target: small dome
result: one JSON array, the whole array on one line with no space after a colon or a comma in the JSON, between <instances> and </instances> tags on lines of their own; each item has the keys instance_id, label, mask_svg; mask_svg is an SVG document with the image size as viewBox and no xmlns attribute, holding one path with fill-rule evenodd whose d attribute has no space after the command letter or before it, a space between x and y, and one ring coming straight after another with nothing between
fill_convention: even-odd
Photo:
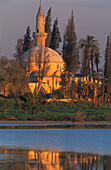
<instances>
[{"instance_id":1,"label":"small dome","mask_svg":"<svg viewBox=\"0 0 111 170\"><path fill-rule=\"evenodd\" d=\"M62 63L64 62L61 56L55 51L50 48L42 46L38 46L36 47L35 47L29 50L22 55L23 58L28 61L29 56L30 54L30 62L37 62L37 60L42 61L44 61L44 57L45 57L47 62L52 63Z\"/></svg>"}]
</instances>

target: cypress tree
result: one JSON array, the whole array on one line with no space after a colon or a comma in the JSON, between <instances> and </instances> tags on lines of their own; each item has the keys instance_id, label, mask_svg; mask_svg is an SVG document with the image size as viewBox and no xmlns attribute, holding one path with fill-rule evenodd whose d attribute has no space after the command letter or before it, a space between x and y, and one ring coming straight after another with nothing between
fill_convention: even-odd
<instances>
[{"instance_id":1,"label":"cypress tree","mask_svg":"<svg viewBox=\"0 0 111 170\"><path fill-rule=\"evenodd\" d=\"M15 58L17 58L15 59L23 64L23 60L25 59L22 58L22 54L26 52L27 51L32 48L34 43L33 44L33 40L31 40L30 33L31 31L29 26L28 25L26 32L26 34L24 35L25 36L17 40L17 46L16 44L15 49L16 53L12 56Z\"/></svg>"},{"instance_id":2,"label":"cypress tree","mask_svg":"<svg viewBox=\"0 0 111 170\"><path fill-rule=\"evenodd\" d=\"M63 49L62 47L63 51L62 50L63 54L63 58L66 63L67 70L72 72L75 73L78 68L79 64L79 59L78 48L76 46L77 39L75 31L75 27L74 20L73 12L72 10L71 16L68 21L68 24L67 24L65 33L63 39Z\"/></svg>"},{"instance_id":3,"label":"cypress tree","mask_svg":"<svg viewBox=\"0 0 111 170\"><path fill-rule=\"evenodd\" d=\"M23 48L24 52L25 52L30 49L31 38L30 35L31 30L29 26L28 25L26 32L26 34L24 36L24 41Z\"/></svg>"},{"instance_id":4,"label":"cypress tree","mask_svg":"<svg viewBox=\"0 0 111 170\"><path fill-rule=\"evenodd\" d=\"M111 38L109 35L107 38L107 43L105 53L105 63L104 76L108 77L106 78L111 78Z\"/></svg>"},{"instance_id":5,"label":"cypress tree","mask_svg":"<svg viewBox=\"0 0 111 170\"><path fill-rule=\"evenodd\" d=\"M15 49L16 53L14 53L13 57L16 58L17 61L21 62L22 58L21 60L21 57L24 52L23 47L24 41L23 36L22 38L17 40L17 46L16 44Z\"/></svg>"},{"instance_id":6,"label":"cypress tree","mask_svg":"<svg viewBox=\"0 0 111 170\"><path fill-rule=\"evenodd\" d=\"M46 43L46 47L49 47L50 46L51 34L51 20L52 22L51 15L51 7L50 7L47 13L47 16L45 20L45 32L47 33L47 37L46 41L45 45Z\"/></svg>"},{"instance_id":7,"label":"cypress tree","mask_svg":"<svg viewBox=\"0 0 111 170\"><path fill-rule=\"evenodd\" d=\"M51 37L50 49L51 48L56 51L58 52L59 45L61 41L60 33L58 25L58 18L56 18L56 20L54 22L53 29Z\"/></svg>"}]
</instances>

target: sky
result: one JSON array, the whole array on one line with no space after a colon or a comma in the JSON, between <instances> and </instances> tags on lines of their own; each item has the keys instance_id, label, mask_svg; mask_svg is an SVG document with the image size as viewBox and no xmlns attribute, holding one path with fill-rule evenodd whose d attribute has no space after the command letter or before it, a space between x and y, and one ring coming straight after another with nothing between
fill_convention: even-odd
<instances>
[{"instance_id":1,"label":"sky","mask_svg":"<svg viewBox=\"0 0 111 170\"><path fill-rule=\"evenodd\" d=\"M47 12L51 5L52 9L52 25L56 17L58 17L59 24L59 28L61 33L62 38L69 18L71 16L71 12L73 9L74 13L75 31L77 35L77 38L78 42L81 38L85 38L87 35L91 35L95 36L95 39L99 41L100 45L100 50L102 58L101 63L102 66L104 59L104 52L106 45L107 40L107 36L110 35L111 29L111 0L42 0L42 5L45 17L47 14ZM31 30L31 35L35 32L36 24L36 17L38 9L40 4L40 0L0 0L0 47L1 51L0 56L5 56L9 58L13 58L12 57L15 52L15 48L17 41L17 39L21 38L26 32L27 26L30 26Z\"/></svg>"}]
</instances>

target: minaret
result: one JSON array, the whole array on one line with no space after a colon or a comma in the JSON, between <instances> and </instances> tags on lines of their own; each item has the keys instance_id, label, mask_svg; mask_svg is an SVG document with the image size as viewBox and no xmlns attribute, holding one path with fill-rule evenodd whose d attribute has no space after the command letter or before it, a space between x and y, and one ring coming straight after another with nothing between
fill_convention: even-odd
<instances>
[{"instance_id":1,"label":"minaret","mask_svg":"<svg viewBox=\"0 0 111 170\"><path fill-rule=\"evenodd\" d=\"M36 18L36 32L33 33L33 36L35 40L35 46L45 46L45 41L47 37L47 33L45 33L45 16L44 16L41 4L41 0L40 3L40 4L38 12Z\"/></svg>"}]
</instances>

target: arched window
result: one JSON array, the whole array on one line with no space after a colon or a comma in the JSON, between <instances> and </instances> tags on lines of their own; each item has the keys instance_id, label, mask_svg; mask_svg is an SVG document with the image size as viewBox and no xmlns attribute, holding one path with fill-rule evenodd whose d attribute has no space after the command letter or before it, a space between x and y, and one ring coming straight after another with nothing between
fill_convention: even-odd
<instances>
[{"instance_id":1,"label":"arched window","mask_svg":"<svg viewBox=\"0 0 111 170\"><path fill-rule=\"evenodd\" d=\"M47 84L49 85L49 80L47 80Z\"/></svg>"},{"instance_id":2,"label":"arched window","mask_svg":"<svg viewBox=\"0 0 111 170\"><path fill-rule=\"evenodd\" d=\"M56 87L58 85L57 80L56 78Z\"/></svg>"},{"instance_id":3,"label":"arched window","mask_svg":"<svg viewBox=\"0 0 111 170\"><path fill-rule=\"evenodd\" d=\"M57 69L59 69L59 64L57 64Z\"/></svg>"}]
</instances>

